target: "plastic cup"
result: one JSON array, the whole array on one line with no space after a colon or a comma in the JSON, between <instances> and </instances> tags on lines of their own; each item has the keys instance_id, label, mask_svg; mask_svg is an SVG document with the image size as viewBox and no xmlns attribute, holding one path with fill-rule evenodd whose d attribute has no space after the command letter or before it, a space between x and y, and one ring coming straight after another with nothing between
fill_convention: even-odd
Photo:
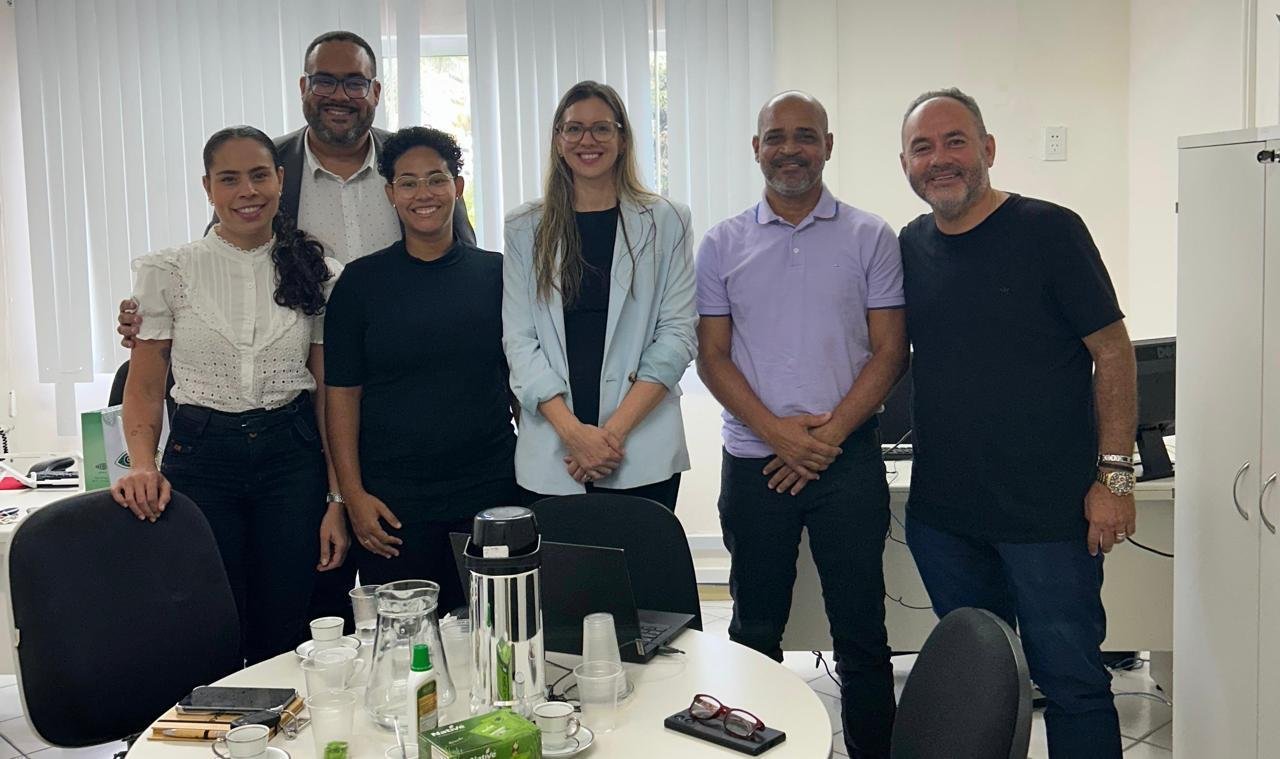
<instances>
[{"instance_id":1,"label":"plastic cup","mask_svg":"<svg viewBox=\"0 0 1280 759\"><path fill-rule=\"evenodd\" d=\"M309 696L305 702L311 718L311 729L315 742L317 759L348 759L357 695L348 691L329 691Z\"/></svg>"},{"instance_id":2,"label":"plastic cup","mask_svg":"<svg viewBox=\"0 0 1280 759\"><path fill-rule=\"evenodd\" d=\"M341 646L314 652L310 657L301 663L308 695L315 695L323 692L344 690L351 686L356 677L363 672L363 660L358 658L358 653L355 649Z\"/></svg>"},{"instance_id":3,"label":"plastic cup","mask_svg":"<svg viewBox=\"0 0 1280 759\"><path fill-rule=\"evenodd\" d=\"M472 679L473 640L471 623L469 619L448 620L441 624L441 636L450 675L454 685L459 693L469 692Z\"/></svg>"},{"instance_id":4,"label":"plastic cup","mask_svg":"<svg viewBox=\"0 0 1280 759\"><path fill-rule=\"evenodd\" d=\"M609 732L615 728L619 693L624 679L624 673L621 665L611 662L593 661L580 663L573 671L578 683L578 694L582 709L582 724L591 728L593 732Z\"/></svg>"},{"instance_id":5,"label":"plastic cup","mask_svg":"<svg viewBox=\"0 0 1280 759\"><path fill-rule=\"evenodd\" d=\"M361 640L362 644L372 643L377 624L378 614L378 606L376 591L379 586L375 584L357 586L348 592L352 605L356 634Z\"/></svg>"},{"instance_id":6,"label":"plastic cup","mask_svg":"<svg viewBox=\"0 0 1280 759\"><path fill-rule=\"evenodd\" d=\"M614 620L610 613L592 613L583 618L583 662L599 661L610 662L621 665L620 653ZM624 670L619 698L624 699L631 695L632 685Z\"/></svg>"}]
</instances>

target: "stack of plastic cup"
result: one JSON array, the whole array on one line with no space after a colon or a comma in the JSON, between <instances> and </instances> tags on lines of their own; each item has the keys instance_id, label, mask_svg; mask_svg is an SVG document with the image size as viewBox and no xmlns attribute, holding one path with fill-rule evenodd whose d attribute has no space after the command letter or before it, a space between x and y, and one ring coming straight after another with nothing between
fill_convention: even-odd
<instances>
[{"instance_id":1,"label":"stack of plastic cup","mask_svg":"<svg viewBox=\"0 0 1280 759\"><path fill-rule=\"evenodd\" d=\"M469 698L472 677L473 647L472 629L470 619L452 619L441 622L440 629L445 655L455 688L463 700Z\"/></svg>"},{"instance_id":2,"label":"stack of plastic cup","mask_svg":"<svg viewBox=\"0 0 1280 759\"><path fill-rule=\"evenodd\" d=\"M624 679L624 671L620 664L604 661L585 661L575 667L573 671L578 683L578 693L582 714L582 723L596 733L612 731L616 726L619 695Z\"/></svg>"},{"instance_id":3,"label":"stack of plastic cup","mask_svg":"<svg viewBox=\"0 0 1280 759\"><path fill-rule=\"evenodd\" d=\"M610 662L621 666L620 651L613 616L609 613L595 613L585 616L583 622L583 662ZM620 683L619 700L627 699L633 691L633 685L624 669Z\"/></svg>"}]
</instances>

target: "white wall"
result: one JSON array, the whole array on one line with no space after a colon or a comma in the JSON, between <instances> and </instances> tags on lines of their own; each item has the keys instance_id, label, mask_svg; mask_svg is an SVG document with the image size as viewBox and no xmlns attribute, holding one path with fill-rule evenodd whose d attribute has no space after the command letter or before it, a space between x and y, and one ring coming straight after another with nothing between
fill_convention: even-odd
<instances>
[{"instance_id":1,"label":"white wall","mask_svg":"<svg viewBox=\"0 0 1280 759\"><path fill-rule=\"evenodd\" d=\"M1128 300L1128 86L1129 7L1113 0L1083 0L1070 4L1007 0L880 2L876 0L777 0L775 7L775 85L778 90L795 88L814 93L828 109L836 145L824 179L844 201L879 214L897 229L926 209L911 191L899 166L901 116L907 104L921 91L955 85L977 97L997 144L997 160L991 175L996 186L1062 203L1083 215L1101 249L1123 301ZM689 392L684 406L694 468L683 477L678 514L700 551L695 555L704 577L716 577L727 563L716 547L719 535L715 504L719 488L718 406L707 396ZM1069 130L1068 162L1044 162L1039 159L1043 126L1066 125ZM752 160L744 145L743 160Z\"/></svg>"},{"instance_id":2,"label":"white wall","mask_svg":"<svg viewBox=\"0 0 1280 759\"><path fill-rule=\"evenodd\" d=\"M1176 251L1177 137L1184 135L1244 128L1244 6L1239 0L1200 2L1196 0L1131 0L1133 23L1130 28L1129 169L1128 208L1130 285L1127 308L1129 328L1135 338L1173 335L1176 328ZM1276 58L1275 29L1277 25L1273 10L1264 28L1273 58L1258 71L1271 71L1272 96L1267 102L1267 112L1258 111L1262 124L1276 123L1275 75L1280 58Z\"/></svg>"}]
</instances>

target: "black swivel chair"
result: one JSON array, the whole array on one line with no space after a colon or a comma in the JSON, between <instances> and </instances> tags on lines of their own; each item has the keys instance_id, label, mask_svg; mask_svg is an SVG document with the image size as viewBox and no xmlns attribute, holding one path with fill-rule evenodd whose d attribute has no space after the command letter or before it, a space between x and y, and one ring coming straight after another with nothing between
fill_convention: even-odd
<instances>
[{"instance_id":1,"label":"black swivel chair","mask_svg":"<svg viewBox=\"0 0 1280 759\"><path fill-rule=\"evenodd\" d=\"M130 511L116 504L107 490L67 497L31 514L12 535L8 559L12 630L19 690L27 720L41 740L58 746L79 747L126 739L141 732L195 686L210 683L240 668L238 615L225 571L208 523L192 501L175 491L162 517L154 523L138 520Z\"/></svg>"},{"instance_id":2,"label":"black swivel chair","mask_svg":"<svg viewBox=\"0 0 1280 759\"><path fill-rule=\"evenodd\" d=\"M673 513L654 500L618 494L590 493L547 498L532 505L544 540L624 549L637 607L644 609L690 614L694 618L689 627L701 631L702 623L695 571L686 536L680 523Z\"/></svg>"},{"instance_id":3,"label":"black swivel chair","mask_svg":"<svg viewBox=\"0 0 1280 759\"><path fill-rule=\"evenodd\" d=\"M1003 620L988 611L961 607L942 619L927 639L908 678L899 701L893 730L891 758L900 759L1027 759L1032 711L1030 680L1027 664L1017 635Z\"/></svg>"},{"instance_id":4,"label":"black swivel chair","mask_svg":"<svg viewBox=\"0 0 1280 759\"><path fill-rule=\"evenodd\" d=\"M117 406L123 403L125 387L129 370L130 361L126 360L118 368L114 376L107 403L108 406ZM172 419L177 405L172 396L172 391L174 384L174 378L171 370L167 375L166 386L166 407L169 418Z\"/></svg>"}]
</instances>

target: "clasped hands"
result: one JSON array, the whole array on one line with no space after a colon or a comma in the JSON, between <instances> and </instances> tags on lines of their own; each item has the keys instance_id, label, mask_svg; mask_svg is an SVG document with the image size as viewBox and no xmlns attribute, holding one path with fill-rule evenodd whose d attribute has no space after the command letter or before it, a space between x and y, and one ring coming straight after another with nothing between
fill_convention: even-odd
<instances>
[{"instance_id":1,"label":"clasped hands","mask_svg":"<svg viewBox=\"0 0 1280 759\"><path fill-rule=\"evenodd\" d=\"M819 473L827 469L843 451L838 445L849 433L832 424L832 413L821 414L803 414L775 419L761 435L776 454L763 469L763 474L769 477L767 487L779 493L789 492L793 497L801 492L810 481L819 479Z\"/></svg>"},{"instance_id":2,"label":"clasped hands","mask_svg":"<svg viewBox=\"0 0 1280 759\"><path fill-rule=\"evenodd\" d=\"M571 429L562 439L569 453L562 458L567 471L576 482L581 483L603 479L608 476L621 464L625 451L623 444L624 435L613 429L607 424L600 426L579 424Z\"/></svg>"}]
</instances>

